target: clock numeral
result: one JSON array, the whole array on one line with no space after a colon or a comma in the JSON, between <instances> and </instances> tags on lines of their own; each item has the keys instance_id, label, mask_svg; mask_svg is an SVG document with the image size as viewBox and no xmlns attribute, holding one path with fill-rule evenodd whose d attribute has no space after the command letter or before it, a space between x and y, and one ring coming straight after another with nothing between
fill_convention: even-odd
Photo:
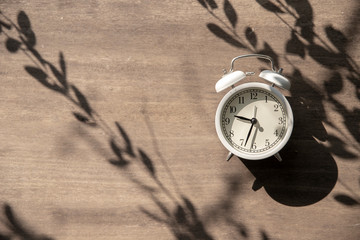
<instances>
[{"instance_id":1,"label":"clock numeral","mask_svg":"<svg viewBox=\"0 0 360 240\"><path fill-rule=\"evenodd\" d=\"M224 121L227 126L230 122L230 119L229 118L225 118Z\"/></svg>"},{"instance_id":2,"label":"clock numeral","mask_svg":"<svg viewBox=\"0 0 360 240\"><path fill-rule=\"evenodd\" d=\"M257 149L256 143L254 142L251 147L251 149L255 149L253 150Z\"/></svg>"},{"instance_id":3,"label":"clock numeral","mask_svg":"<svg viewBox=\"0 0 360 240\"><path fill-rule=\"evenodd\" d=\"M244 104L245 100L245 98L243 97L239 97L239 104Z\"/></svg>"},{"instance_id":4,"label":"clock numeral","mask_svg":"<svg viewBox=\"0 0 360 240\"><path fill-rule=\"evenodd\" d=\"M274 105L274 110L275 112L280 111L278 110L279 106L278 104L277 104Z\"/></svg>"},{"instance_id":5,"label":"clock numeral","mask_svg":"<svg viewBox=\"0 0 360 240\"><path fill-rule=\"evenodd\" d=\"M235 113L236 111L236 107L234 106L230 106L230 113Z\"/></svg>"},{"instance_id":6,"label":"clock numeral","mask_svg":"<svg viewBox=\"0 0 360 240\"><path fill-rule=\"evenodd\" d=\"M265 103L269 102L268 101L268 96L265 96Z\"/></svg>"},{"instance_id":7,"label":"clock numeral","mask_svg":"<svg viewBox=\"0 0 360 240\"><path fill-rule=\"evenodd\" d=\"M279 122L278 123L279 125L283 125L285 123L285 119L284 119L281 117L279 117Z\"/></svg>"},{"instance_id":8,"label":"clock numeral","mask_svg":"<svg viewBox=\"0 0 360 240\"><path fill-rule=\"evenodd\" d=\"M270 146L270 142L269 139L266 139L265 141L265 145L266 147Z\"/></svg>"},{"instance_id":9,"label":"clock numeral","mask_svg":"<svg viewBox=\"0 0 360 240\"><path fill-rule=\"evenodd\" d=\"M240 139L240 146L243 146L244 142L244 139Z\"/></svg>"},{"instance_id":10,"label":"clock numeral","mask_svg":"<svg viewBox=\"0 0 360 240\"><path fill-rule=\"evenodd\" d=\"M230 130L230 137L234 137L234 130Z\"/></svg>"},{"instance_id":11,"label":"clock numeral","mask_svg":"<svg viewBox=\"0 0 360 240\"><path fill-rule=\"evenodd\" d=\"M278 130L275 130L274 135L277 136L279 135Z\"/></svg>"},{"instance_id":12,"label":"clock numeral","mask_svg":"<svg viewBox=\"0 0 360 240\"><path fill-rule=\"evenodd\" d=\"M255 92L251 92L250 95L250 99L257 99L257 95L259 95Z\"/></svg>"}]
</instances>

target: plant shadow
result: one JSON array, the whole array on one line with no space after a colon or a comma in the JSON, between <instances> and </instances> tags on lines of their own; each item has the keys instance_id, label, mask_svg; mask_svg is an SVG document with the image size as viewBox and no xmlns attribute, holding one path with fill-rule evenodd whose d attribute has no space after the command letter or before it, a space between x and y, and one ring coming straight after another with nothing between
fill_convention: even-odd
<instances>
[{"instance_id":1,"label":"plant shadow","mask_svg":"<svg viewBox=\"0 0 360 240\"><path fill-rule=\"evenodd\" d=\"M108 141L103 144L112 150L113 157L107 161L127 176L131 182L141 189L144 196L149 196L157 208L154 211L144 207L140 207L140 212L152 219L166 226L176 239L194 239L212 240L213 238L202 221L198 214L195 206L190 199L180 192L179 188L174 192L169 190L169 187L164 184L158 175L156 162L148 155L144 149L137 147L132 141L128 133L119 122L113 122L116 127L116 132L111 128L91 106L85 94L75 85L68 80L66 62L64 54L60 52L57 66L44 58L40 52L36 49L36 36L32 29L29 17L24 11L20 11L17 16L17 24L0 11L0 15L5 21L0 20L0 34L6 37L5 45L8 52L14 54L20 52L24 53L32 62L32 66L24 66L25 71L41 86L46 88L54 93L59 94L66 100L73 104L76 109L72 113L76 120L80 122L84 128L88 127L100 129L108 138ZM39 236L24 228L14 215L10 206L7 205L4 207L7 220L6 224L11 232L7 235L0 232L0 240L10 240L14 239L31 240L50 240L51 238ZM129 174L134 165L138 165L147 181L139 179ZM164 166L166 163L155 143L157 155ZM166 170L172 180L172 184L177 185L176 181L166 164ZM11 30L18 34L18 38L11 37ZM149 119L146 119L147 127L151 126ZM154 139L155 134L149 129L152 133ZM165 196L170 202L163 198ZM149 182L154 184L150 186Z\"/></svg>"},{"instance_id":2,"label":"plant shadow","mask_svg":"<svg viewBox=\"0 0 360 240\"><path fill-rule=\"evenodd\" d=\"M353 96L352 101L360 101L360 68L358 64L350 55L351 42L354 36L359 34L353 23L358 22L357 15L360 8L360 4L356 5L350 14L350 20L348 25L344 27L346 34L329 23L323 27L323 33L318 33L314 27L314 10L309 0L299 1L275 0L263 1L257 0L254 4L258 4L264 11L271 12L279 22L287 28L289 37L284 42L284 52L277 52L265 38L261 41L252 26L241 26L245 29L241 32L239 15L229 1L225 6L217 5L216 9L205 1L198 1L213 18L214 22L207 23L208 30L220 40L239 50L249 53L266 54L274 59L275 65L279 66L279 56L290 66L290 74L284 75L292 81L291 97L289 101L293 109L295 121L293 133L286 147L282 149L281 154L284 161L279 163L275 158L269 158L262 161L255 161L241 160L257 179L252 187L256 190L263 187L272 198L281 203L291 206L304 206L318 202L330 193L338 180L338 168L333 156L337 156L345 160L355 161L359 159L357 152L360 141L360 130L359 126L360 112L358 107L349 107L336 95L344 92L347 85L347 96ZM307 78L298 68L299 62L310 58L320 67L327 71L316 81ZM343 204L354 205L359 202L359 198L354 197L344 194L337 194L334 199ZM333 111L341 116L337 122L330 118L329 114L325 108L325 104L332 107ZM326 129L323 124L332 129L332 133L327 133ZM338 123L342 123L345 128L339 128ZM353 139L348 140L346 136Z\"/></svg>"}]
</instances>

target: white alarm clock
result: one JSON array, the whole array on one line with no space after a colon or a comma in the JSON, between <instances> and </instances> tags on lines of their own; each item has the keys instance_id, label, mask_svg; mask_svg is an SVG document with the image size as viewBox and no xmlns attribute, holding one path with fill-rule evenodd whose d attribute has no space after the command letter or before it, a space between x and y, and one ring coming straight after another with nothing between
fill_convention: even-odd
<instances>
[{"instance_id":1,"label":"white alarm clock","mask_svg":"<svg viewBox=\"0 0 360 240\"><path fill-rule=\"evenodd\" d=\"M259 160L274 156L280 161L282 160L279 151L283 148L290 138L293 128L293 113L290 105L284 95L274 86L284 89L289 90L291 85L288 79L281 75L282 69L275 70L274 63L271 57L259 54L240 55L232 60L230 71L223 76L216 84L215 88L217 93L230 87L232 88L222 99L219 104L216 113L215 120L216 132L221 142L228 151L227 161L234 155L246 160ZM241 81L248 75L254 75L254 72L233 71L233 67L235 60L248 57L255 57L269 60L271 63L272 70L263 70L258 77L265 79L269 84L252 81L235 86L235 84Z\"/></svg>"}]
</instances>

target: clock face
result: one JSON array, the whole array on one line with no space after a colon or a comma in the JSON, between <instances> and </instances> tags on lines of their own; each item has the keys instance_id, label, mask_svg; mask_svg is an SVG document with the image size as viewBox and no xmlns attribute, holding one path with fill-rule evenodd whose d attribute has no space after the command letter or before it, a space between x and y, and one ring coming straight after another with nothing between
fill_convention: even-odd
<instances>
[{"instance_id":1,"label":"clock face","mask_svg":"<svg viewBox=\"0 0 360 240\"><path fill-rule=\"evenodd\" d=\"M290 136L292 129L292 112L289 104L279 91L265 84L257 83L248 83L243 87L239 86L225 96L219 106L216 119L217 123L217 132L224 145L234 154L247 159L262 159L275 154L284 146Z\"/></svg>"}]
</instances>

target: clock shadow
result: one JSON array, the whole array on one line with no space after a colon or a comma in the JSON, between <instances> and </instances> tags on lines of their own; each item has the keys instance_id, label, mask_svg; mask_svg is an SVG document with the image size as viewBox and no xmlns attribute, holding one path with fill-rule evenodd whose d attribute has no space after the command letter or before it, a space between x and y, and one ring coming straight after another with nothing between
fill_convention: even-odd
<instances>
[{"instance_id":1,"label":"clock shadow","mask_svg":"<svg viewBox=\"0 0 360 240\"><path fill-rule=\"evenodd\" d=\"M262 186L270 197L282 204L290 206L305 206L313 204L325 198L332 190L337 182L338 174L338 169L335 161L331 155L325 147L317 142L313 136L315 136L319 139L326 139L327 135L326 131L320 120L316 118L308 108L303 106L300 101L293 98L288 98L294 113L294 127L292 135L288 143L280 152L283 161L279 162L274 156L263 160L246 160L240 159L253 175L256 179L252 187L254 191L259 190Z\"/></svg>"}]
</instances>

